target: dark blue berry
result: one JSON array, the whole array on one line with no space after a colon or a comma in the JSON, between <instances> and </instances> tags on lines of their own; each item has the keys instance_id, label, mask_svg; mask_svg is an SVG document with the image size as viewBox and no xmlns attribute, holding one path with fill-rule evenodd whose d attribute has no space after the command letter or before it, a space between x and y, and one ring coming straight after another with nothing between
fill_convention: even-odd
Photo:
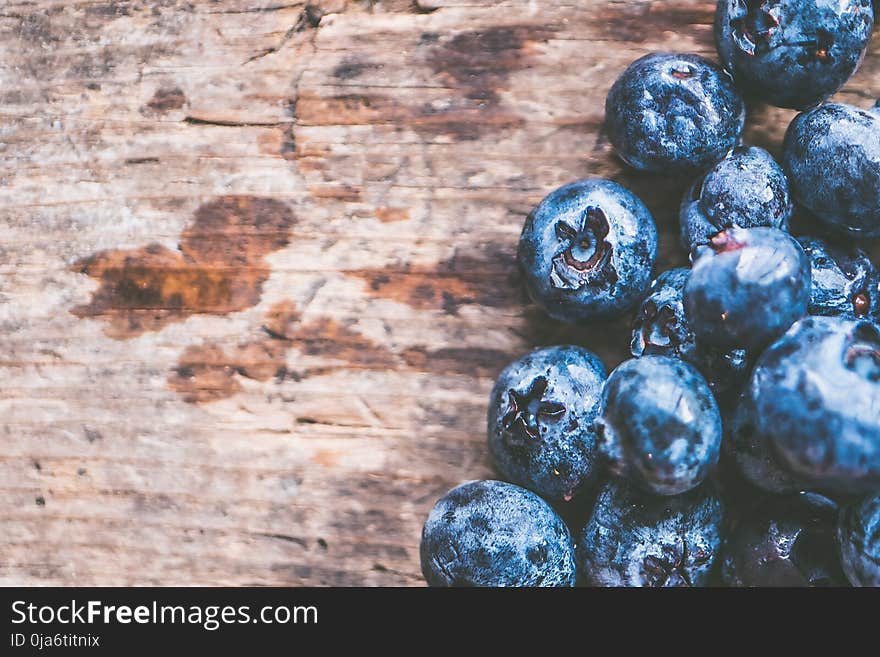
<instances>
[{"instance_id":1,"label":"dark blue berry","mask_svg":"<svg viewBox=\"0 0 880 657\"><path fill-rule=\"evenodd\" d=\"M683 302L688 321L698 340L722 349L740 348L749 351L758 351L779 337L799 318L806 314L810 295L810 268L806 255L795 239L778 229L761 227L748 229L734 228L722 232L711 239L709 246L700 248L684 293Z\"/></svg>"},{"instance_id":2,"label":"dark blue berry","mask_svg":"<svg viewBox=\"0 0 880 657\"><path fill-rule=\"evenodd\" d=\"M790 472L775 453L769 436L759 433L755 420L755 411L748 397L744 396L724 422L725 434L723 445L726 456L736 463L737 468L744 479L752 485L766 491L779 494L799 492L807 488L807 483Z\"/></svg>"},{"instance_id":3,"label":"dark blue berry","mask_svg":"<svg viewBox=\"0 0 880 657\"><path fill-rule=\"evenodd\" d=\"M759 99L776 106L801 109L817 104L832 95L848 81L862 61L874 25L874 11L869 0L719 0L716 13L715 32L719 55L723 63L743 90Z\"/></svg>"},{"instance_id":4,"label":"dark blue berry","mask_svg":"<svg viewBox=\"0 0 880 657\"><path fill-rule=\"evenodd\" d=\"M874 237L880 235L880 110L863 110L846 104L825 104L796 117L787 129L783 149L783 164L788 175L795 198L829 228L838 233L852 237Z\"/></svg>"},{"instance_id":5,"label":"dark blue berry","mask_svg":"<svg viewBox=\"0 0 880 657\"><path fill-rule=\"evenodd\" d=\"M793 203L790 196L788 181L782 169L767 151L756 147L739 147L695 182L685 195L682 203L680 217L683 244L688 251L693 251L696 247L707 244L712 237L723 230L736 226L747 228L763 226L786 230L793 211Z\"/></svg>"},{"instance_id":6,"label":"dark blue berry","mask_svg":"<svg viewBox=\"0 0 880 657\"><path fill-rule=\"evenodd\" d=\"M803 237L798 240L810 260L812 285L809 313L813 315L840 316L856 319L861 318L880 318L880 295L878 291L880 276L866 254L855 247L842 245L815 238Z\"/></svg>"},{"instance_id":7,"label":"dark blue berry","mask_svg":"<svg viewBox=\"0 0 880 657\"><path fill-rule=\"evenodd\" d=\"M690 270L684 267L665 271L652 282L648 295L642 302L635 316L631 344L631 353L637 357L644 355L661 355L677 357L689 360L690 355L696 351L695 339L684 315L682 296L685 285L690 275Z\"/></svg>"},{"instance_id":8,"label":"dark blue berry","mask_svg":"<svg viewBox=\"0 0 880 657\"><path fill-rule=\"evenodd\" d=\"M685 315L682 299L684 288L690 275L690 269L680 268L666 271L653 282L648 295L643 301L635 316L631 344L631 354L636 357L647 355L662 355L683 359L698 369L705 378L718 401L732 394L736 394L747 379L750 363L747 353L742 350L723 351L703 344L698 345Z\"/></svg>"},{"instance_id":9,"label":"dark blue berry","mask_svg":"<svg viewBox=\"0 0 880 657\"><path fill-rule=\"evenodd\" d=\"M429 514L423 529L420 550L422 572L430 586L531 587L573 586L576 578L572 543L569 530L553 509L535 494L512 484L490 480L468 482L453 489L437 502Z\"/></svg>"},{"instance_id":10,"label":"dark blue berry","mask_svg":"<svg viewBox=\"0 0 880 657\"><path fill-rule=\"evenodd\" d=\"M793 326L785 336L765 351L757 363L746 391L748 421L783 468L812 489L847 494L869 492L880 487L880 329L871 322L847 320L837 317L807 317Z\"/></svg>"},{"instance_id":11,"label":"dark blue berry","mask_svg":"<svg viewBox=\"0 0 880 657\"><path fill-rule=\"evenodd\" d=\"M849 581L855 586L864 587L880 587L880 495L874 495L863 499L844 508L841 513L838 528L838 537L843 568Z\"/></svg>"},{"instance_id":12,"label":"dark blue berry","mask_svg":"<svg viewBox=\"0 0 880 657\"><path fill-rule=\"evenodd\" d=\"M622 159L635 169L678 175L696 173L714 164L738 144L744 127L746 111L745 105L730 76L718 66L696 54L652 53L639 59L629 66L613 85L606 100L606 128L611 142Z\"/></svg>"},{"instance_id":13,"label":"dark blue berry","mask_svg":"<svg viewBox=\"0 0 880 657\"><path fill-rule=\"evenodd\" d=\"M723 515L722 501L704 486L675 497L656 497L646 494L619 481L609 483L600 491L594 509L581 534L576 553L578 566L587 582L593 586L664 587L701 586L708 584L713 564L721 548Z\"/></svg>"},{"instance_id":14,"label":"dark blue berry","mask_svg":"<svg viewBox=\"0 0 880 657\"><path fill-rule=\"evenodd\" d=\"M657 232L651 213L636 196L620 185L611 181L595 178L568 184L552 192L528 216L519 241L518 262L531 298L552 317L561 321L578 322L618 315L632 308L641 298L649 286L657 249Z\"/></svg>"},{"instance_id":15,"label":"dark blue berry","mask_svg":"<svg viewBox=\"0 0 880 657\"><path fill-rule=\"evenodd\" d=\"M625 362L613 371L605 384L596 429L599 436L599 447L612 472L648 492L658 495L678 495L699 485L718 461L722 437L721 417L715 400L704 378L685 361L664 356L645 356Z\"/></svg>"},{"instance_id":16,"label":"dark blue berry","mask_svg":"<svg viewBox=\"0 0 880 657\"><path fill-rule=\"evenodd\" d=\"M585 349L573 346L557 346L534 351L511 364L500 374L491 393L488 414L488 440L491 454L500 474L514 483L533 490L548 500L569 501L584 487L593 481L595 473L595 437L593 425L606 372L599 358Z\"/></svg>"},{"instance_id":17,"label":"dark blue berry","mask_svg":"<svg viewBox=\"0 0 880 657\"><path fill-rule=\"evenodd\" d=\"M841 569L837 548L836 529L837 505L824 497L801 494L777 498L765 498L757 501L741 515L725 542L722 563L722 579L727 586L746 587L801 587L844 586L848 583Z\"/></svg>"}]
</instances>

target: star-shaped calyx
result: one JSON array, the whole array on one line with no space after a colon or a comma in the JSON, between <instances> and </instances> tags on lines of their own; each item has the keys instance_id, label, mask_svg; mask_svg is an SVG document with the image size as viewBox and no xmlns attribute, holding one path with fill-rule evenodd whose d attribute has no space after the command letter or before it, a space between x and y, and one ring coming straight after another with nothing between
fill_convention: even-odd
<instances>
[{"instance_id":1,"label":"star-shaped calyx","mask_svg":"<svg viewBox=\"0 0 880 657\"><path fill-rule=\"evenodd\" d=\"M531 438L538 439L540 435L540 428L539 423L541 419L557 419L566 413L566 407L561 403L544 399L549 384L545 377L541 376L534 379L526 391L522 392L512 389L508 391L509 408L502 419L502 425L505 431L511 433L520 432Z\"/></svg>"},{"instance_id":2,"label":"star-shaped calyx","mask_svg":"<svg viewBox=\"0 0 880 657\"><path fill-rule=\"evenodd\" d=\"M612 284L617 281L617 273L611 261L613 247L606 239L610 230L609 221L604 211L597 207L588 207L582 214L579 225L573 226L564 221L559 221L555 228L557 236L563 246L563 250L553 258L551 274L551 283L556 289L576 290L588 285L597 285L607 282Z\"/></svg>"},{"instance_id":3,"label":"star-shaped calyx","mask_svg":"<svg viewBox=\"0 0 880 657\"><path fill-rule=\"evenodd\" d=\"M693 585L688 567L696 569L709 561L710 555L701 549L696 550L693 554L690 554L687 539L682 535L680 546L663 549L664 555L660 557L651 555L647 556L644 561L644 570L649 579L649 586L655 587L674 586L692 587Z\"/></svg>"}]
</instances>

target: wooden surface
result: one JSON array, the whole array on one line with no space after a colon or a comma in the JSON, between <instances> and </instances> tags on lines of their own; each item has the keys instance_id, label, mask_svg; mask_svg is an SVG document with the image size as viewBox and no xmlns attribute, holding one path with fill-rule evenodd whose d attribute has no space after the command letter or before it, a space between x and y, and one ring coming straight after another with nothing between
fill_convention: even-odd
<instances>
[{"instance_id":1,"label":"wooden surface","mask_svg":"<svg viewBox=\"0 0 880 657\"><path fill-rule=\"evenodd\" d=\"M456 483L490 474L484 438L485 403L493 378L505 363L535 345L573 340L597 350L611 368L625 356L627 322L572 331L553 324L523 302L512 258L524 215L557 185L592 174L615 178L643 197L662 228L660 268L684 262L674 232L682 183L626 172L612 156L601 130L605 93L631 60L654 49L694 51L714 56L710 27L715 3L689 0L544 2L471 0L286 2L282 0L5 0L0 7L0 499L0 584L113 584L420 585L418 542L422 522L433 501ZM746 138L776 152L792 112L756 107ZM864 106L880 93L880 51L876 43L861 70L838 98Z\"/></svg>"}]
</instances>

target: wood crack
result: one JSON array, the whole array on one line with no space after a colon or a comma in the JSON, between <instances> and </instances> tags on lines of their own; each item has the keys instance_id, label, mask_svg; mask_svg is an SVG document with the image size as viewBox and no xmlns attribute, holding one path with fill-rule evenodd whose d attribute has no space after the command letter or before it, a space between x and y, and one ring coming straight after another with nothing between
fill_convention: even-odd
<instances>
[{"instance_id":1,"label":"wood crack","mask_svg":"<svg viewBox=\"0 0 880 657\"><path fill-rule=\"evenodd\" d=\"M217 126L222 127L259 127L278 128L290 125L293 121L242 121L218 119L208 119L195 116L186 116L181 122L193 125Z\"/></svg>"}]
</instances>

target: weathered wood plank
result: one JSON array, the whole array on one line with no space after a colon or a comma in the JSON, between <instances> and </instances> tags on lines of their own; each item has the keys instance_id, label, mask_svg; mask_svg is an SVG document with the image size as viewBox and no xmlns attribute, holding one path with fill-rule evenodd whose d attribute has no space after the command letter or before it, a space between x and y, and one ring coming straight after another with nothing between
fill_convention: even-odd
<instances>
[{"instance_id":1,"label":"weathered wood plank","mask_svg":"<svg viewBox=\"0 0 880 657\"><path fill-rule=\"evenodd\" d=\"M660 268L684 262L674 221L683 183L627 172L612 155L601 130L605 92L621 69L644 52L663 48L712 53L712 2L693 0L558 3L476 0L282 2L278 0L8 0L0 11L0 449L0 584L419 584L418 537L424 516L436 497L458 482L491 474L483 438L485 402L493 377L507 361L535 345L569 341L588 345L612 366L624 358L629 322L574 330L551 323L524 302L512 256L522 220L534 203L555 186L587 174L613 177L643 196L662 228ZM776 152L792 112L754 107L747 138ZM875 48L840 98L863 105L880 90L880 52Z\"/></svg>"}]
</instances>

